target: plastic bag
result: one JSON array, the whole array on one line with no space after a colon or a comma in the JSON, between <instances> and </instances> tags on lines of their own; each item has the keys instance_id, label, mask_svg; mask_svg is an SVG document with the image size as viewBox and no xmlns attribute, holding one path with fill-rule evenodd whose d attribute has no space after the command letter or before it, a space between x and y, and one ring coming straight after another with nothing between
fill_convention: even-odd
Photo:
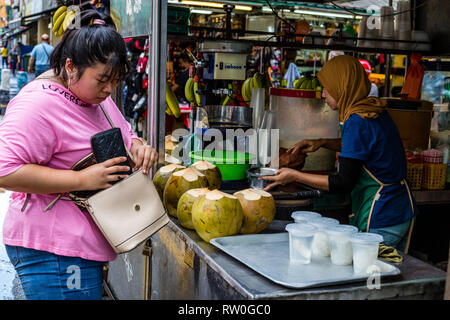
<instances>
[{"instance_id":1,"label":"plastic bag","mask_svg":"<svg viewBox=\"0 0 450 320\"><path fill-rule=\"evenodd\" d=\"M419 54L413 53L410 58L411 58L411 65L408 69L407 74L405 78L405 82L403 87L401 93L402 98L418 99L420 98L422 82L424 75L424 69L419 63L423 55Z\"/></svg>"}]
</instances>

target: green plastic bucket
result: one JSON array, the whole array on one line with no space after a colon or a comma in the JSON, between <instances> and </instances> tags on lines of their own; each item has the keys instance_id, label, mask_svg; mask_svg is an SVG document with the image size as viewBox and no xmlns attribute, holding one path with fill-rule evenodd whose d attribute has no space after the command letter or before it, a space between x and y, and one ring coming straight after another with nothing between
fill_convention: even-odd
<instances>
[{"instance_id":1,"label":"green plastic bucket","mask_svg":"<svg viewBox=\"0 0 450 320\"><path fill-rule=\"evenodd\" d=\"M193 151L189 154L194 163L200 161L204 160L209 162L217 166L221 172L223 181L238 180L243 180L247 178L247 170L251 167L250 162L254 157L252 154L235 151L209 150L196 150L198 151Z\"/></svg>"}]
</instances>

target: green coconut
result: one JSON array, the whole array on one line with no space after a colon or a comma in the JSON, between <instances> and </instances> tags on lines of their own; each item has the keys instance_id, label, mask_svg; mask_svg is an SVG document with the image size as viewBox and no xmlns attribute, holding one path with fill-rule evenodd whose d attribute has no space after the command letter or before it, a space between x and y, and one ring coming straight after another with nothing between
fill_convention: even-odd
<instances>
[{"instance_id":1,"label":"green coconut","mask_svg":"<svg viewBox=\"0 0 450 320\"><path fill-rule=\"evenodd\" d=\"M218 167L211 163L204 160L200 161L199 161L192 164L191 167L193 167L205 175L208 181L208 188L211 190L220 189L222 181L222 176L220 171Z\"/></svg>"},{"instance_id":2,"label":"green coconut","mask_svg":"<svg viewBox=\"0 0 450 320\"><path fill-rule=\"evenodd\" d=\"M162 201L163 199L163 195L164 189L166 184L173 172L175 172L186 168L187 167L181 165L175 164L170 164L160 168L156 173L153 179L153 182L158 193Z\"/></svg>"},{"instance_id":3,"label":"green coconut","mask_svg":"<svg viewBox=\"0 0 450 320\"><path fill-rule=\"evenodd\" d=\"M238 233L245 234L253 234L261 232L268 227L275 217L275 202L273 196L269 193L262 190L254 189L247 189L234 193L234 196L238 198L243 209L244 218L242 227Z\"/></svg>"},{"instance_id":4,"label":"green coconut","mask_svg":"<svg viewBox=\"0 0 450 320\"><path fill-rule=\"evenodd\" d=\"M202 188L207 188L208 184L206 177L198 171L192 168L187 168L182 170L174 172L170 177L166 184L164 189L163 200L165 206L169 214L174 217L177 217L177 210L178 202L182 195L187 191L191 189Z\"/></svg>"},{"instance_id":5,"label":"green coconut","mask_svg":"<svg viewBox=\"0 0 450 320\"><path fill-rule=\"evenodd\" d=\"M196 189L191 189L187 191L183 194L178 202L177 211L177 216L180 223L183 227L190 229L195 230L192 220L192 208L194 201L198 199L201 195L205 195L209 190L206 188L198 188Z\"/></svg>"},{"instance_id":6,"label":"green coconut","mask_svg":"<svg viewBox=\"0 0 450 320\"><path fill-rule=\"evenodd\" d=\"M195 230L204 241L209 243L211 239L219 237L230 236L237 234L242 226L244 216L242 208L238 198L218 190L208 191L205 195L200 196L194 203L192 209L192 219Z\"/></svg>"}]
</instances>

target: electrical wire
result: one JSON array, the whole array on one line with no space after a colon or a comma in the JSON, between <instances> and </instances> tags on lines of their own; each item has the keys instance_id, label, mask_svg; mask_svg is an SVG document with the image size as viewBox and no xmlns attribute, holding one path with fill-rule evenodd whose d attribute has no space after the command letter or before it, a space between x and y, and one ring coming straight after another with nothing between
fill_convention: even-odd
<instances>
[{"instance_id":1,"label":"electrical wire","mask_svg":"<svg viewBox=\"0 0 450 320\"><path fill-rule=\"evenodd\" d=\"M279 16L278 12L273 8L270 2L270 0L266 0L266 2L272 11L273 14L280 20L284 22L291 28L294 30L296 29L293 25L283 18Z\"/></svg>"}]
</instances>

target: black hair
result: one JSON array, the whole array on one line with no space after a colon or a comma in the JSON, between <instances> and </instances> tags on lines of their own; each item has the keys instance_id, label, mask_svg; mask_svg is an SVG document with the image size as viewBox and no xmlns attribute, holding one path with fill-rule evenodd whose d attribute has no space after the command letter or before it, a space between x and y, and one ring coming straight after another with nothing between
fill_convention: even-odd
<instances>
[{"instance_id":1,"label":"black hair","mask_svg":"<svg viewBox=\"0 0 450 320\"><path fill-rule=\"evenodd\" d=\"M95 66L98 63L106 64L108 68L107 75L111 79L118 77L122 81L129 71L130 67L127 57L127 52L125 42L118 32L111 17L106 16L94 10L84 10L75 19L80 19L80 28L68 29L64 34L62 39L53 51L50 57L50 65L56 75L61 75L66 82L69 79L65 69L66 60L70 58L78 71L76 82L81 78L86 68ZM95 24L91 23L96 19L104 20L105 24Z\"/></svg>"}]
</instances>

